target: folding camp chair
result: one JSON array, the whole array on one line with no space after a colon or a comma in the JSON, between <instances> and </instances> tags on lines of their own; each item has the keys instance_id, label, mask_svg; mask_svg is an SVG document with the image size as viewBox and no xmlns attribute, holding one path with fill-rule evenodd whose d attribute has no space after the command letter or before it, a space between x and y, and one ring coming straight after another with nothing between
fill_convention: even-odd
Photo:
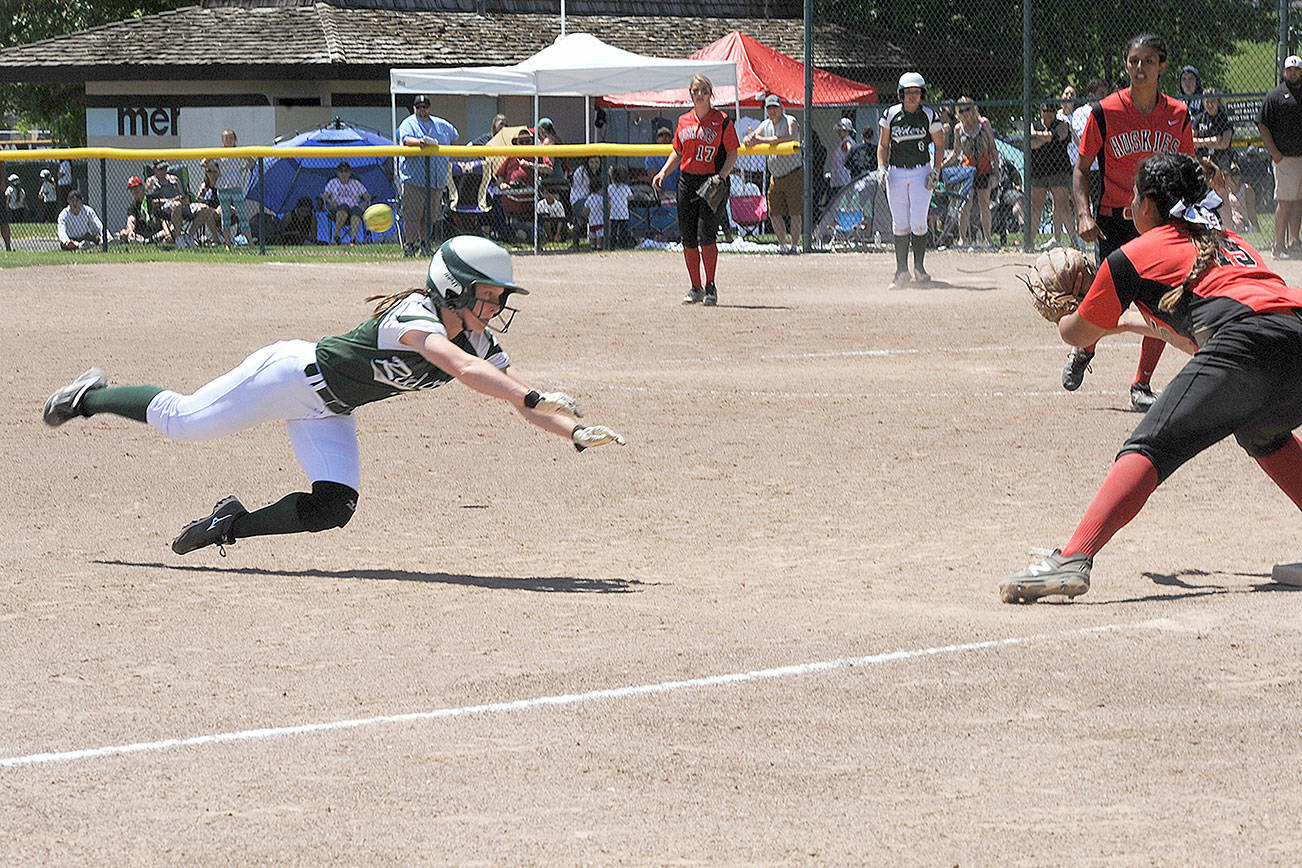
<instances>
[{"instance_id":1,"label":"folding camp chair","mask_svg":"<svg viewBox=\"0 0 1302 868\"><path fill-rule=\"evenodd\" d=\"M761 195L751 195L749 196L732 196L729 201L729 207L733 222L739 227L739 234L743 236L749 235L753 237L760 235L767 216L767 209L766 198Z\"/></svg>"},{"instance_id":2,"label":"folding camp chair","mask_svg":"<svg viewBox=\"0 0 1302 868\"><path fill-rule=\"evenodd\" d=\"M831 227L830 249L836 250L838 238L844 240L852 247L856 246L860 238L861 227L864 223L865 213L863 209L857 208L837 208L836 213L836 221Z\"/></svg>"}]
</instances>

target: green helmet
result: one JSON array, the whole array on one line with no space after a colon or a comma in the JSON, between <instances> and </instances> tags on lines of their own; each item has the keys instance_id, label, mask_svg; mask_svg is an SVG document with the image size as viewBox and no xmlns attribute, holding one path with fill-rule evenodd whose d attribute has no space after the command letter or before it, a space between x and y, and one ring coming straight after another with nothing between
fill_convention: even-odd
<instances>
[{"instance_id":1,"label":"green helmet","mask_svg":"<svg viewBox=\"0 0 1302 868\"><path fill-rule=\"evenodd\" d=\"M428 269L426 290L437 306L458 309L469 307L474 300L474 283L483 283L504 288L502 302L510 293L529 294L527 290L514 283L510 254L503 247L486 238L465 235L453 237L442 244L432 257Z\"/></svg>"}]
</instances>

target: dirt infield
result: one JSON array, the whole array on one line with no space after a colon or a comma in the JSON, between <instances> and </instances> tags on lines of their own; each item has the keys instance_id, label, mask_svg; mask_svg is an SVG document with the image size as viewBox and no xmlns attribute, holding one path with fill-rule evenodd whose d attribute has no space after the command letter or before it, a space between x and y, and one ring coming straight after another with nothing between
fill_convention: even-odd
<instances>
[{"instance_id":1,"label":"dirt infield","mask_svg":"<svg viewBox=\"0 0 1302 868\"><path fill-rule=\"evenodd\" d=\"M419 283L421 263L77 266L0 271L7 395L0 434L11 467L0 500L0 666L0 828L8 863L454 863L1295 864L1302 858L1302 595L1268 581L1272 563L1302 557L1298 511L1233 444L1220 444L1180 471L1097 558L1092 591L1072 604L1000 605L996 580L1066 539L1136 417L1124 409L1139 340L1105 342L1081 391L1068 395L1057 384L1065 349L1006 270L968 276L955 267L1000 260L930 256L937 287L890 292L887 256L723 257L718 309L679 307L681 260L671 253L518 258L519 279L534 290L503 344L534 385L568 391L630 443L579 454L460 385L362 409L363 491L356 518L341 532L242 541L223 559L212 549L177 558L167 544L179 528L229 492L256 506L305 486L282 428L270 425L212 443L171 443L144 425L102 416L46 430L38 415L47 394L94 362L119 381L192 389L273 339L337 334L365 316L362 296ZM1157 370L1159 387L1181 364L1171 349ZM1302 264L1282 263L1285 277L1302 282Z\"/></svg>"}]
</instances>

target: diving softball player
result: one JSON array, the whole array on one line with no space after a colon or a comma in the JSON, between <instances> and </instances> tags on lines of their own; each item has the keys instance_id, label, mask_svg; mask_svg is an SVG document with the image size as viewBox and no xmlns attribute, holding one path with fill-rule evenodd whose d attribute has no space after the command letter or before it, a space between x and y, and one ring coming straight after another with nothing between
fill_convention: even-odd
<instances>
[{"instance_id":1,"label":"diving softball player","mask_svg":"<svg viewBox=\"0 0 1302 868\"><path fill-rule=\"evenodd\" d=\"M1147 157L1163 153L1194 154L1192 129L1186 105L1159 92L1159 80L1166 67L1167 45L1164 37L1148 34L1132 38L1125 47L1125 64L1131 86L1108 96L1093 107L1080 141L1079 158L1073 171L1073 195L1077 208L1079 237L1085 242L1098 241L1098 263L1105 261L1108 255L1138 234L1128 210L1136 169ZM1156 400L1149 383L1164 347L1163 341L1144 337L1136 377L1129 391L1132 409L1145 412ZM1069 391L1077 390L1094 355L1094 345L1073 349L1061 373L1062 386ZM1096 156L1104 183L1097 219L1091 214L1089 166Z\"/></svg>"},{"instance_id":2,"label":"diving softball player","mask_svg":"<svg viewBox=\"0 0 1302 868\"><path fill-rule=\"evenodd\" d=\"M150 385L109 387L104 373L94 367L49 397L42 414L46 425L59 426L75 417L109 413L147 423L173 440L204 440L230 434L267 421L284 420L297 458L311 482L311 491L291 493L275 503L249 513L235 496L221 499L210 514L186 526L171 546L180 555L212 544L223 547L250 536L322 531L346 525L356 508L360 483L355 408L405 392L437 388L455 378L476 391L511 403L532 425L571 440L578 450L625 440L609 427L576 425L572 419L582 414L569 395L533 391L517 373L488 325L496 319L505 333L517 310L507 305L510 294L529 294L514 281L509 253L495 243L479 237L458 236L441 245L430 262L425 287L366 299L375 303L373 315L350 332L313 343L300 340L281 341L254 352L237 367L187 395Z\"/></svg>"},{"instance_id":3,"label":"diving softball player","mask_svg":"<svg viewBox=\"0 0 1302 868\"><path fill-rule=\"evenodd\" d=\"M927 221L932 191L938 182L945 153L942 122L934 110L924 104L926 82L919 73L911 72L900 76L897 91L900 102L890 107L881 119L877 156L879 168L879 182L884 182L891 213L897 271L890 287L895 288L909 283L908 254L911 245L914 261L914 280L925 284L931 280L924 266L927 232Z\"/></svg>"},{"instance_id":4,"label":"diving softball player","mask_svg":"<svg viewBox=\"0 0 1302 868\"><path fill-rule=\"evenodd\" d=\"M718 254L716 236L727 197L720 202L717 209L711 209L696 193L715 173L726 183L737 161L739 142L735 126L728 115L712 106L712 83L708 77L698 74L691 78L688 86L694 108L680 116L672 144L673 150L668 160L651 181L656 192L661 191L665 178L676 168L681 168L677 197L677 209L684 257L691 285L682 304L717 305L716 271ZM700 276L704 265L704 283Z\"/></svg>"},{"instance_id":5,"label":"diving softball player","mask_svg":"<svg viewBox=\"0 0 1302 868\"><path fill-rule=\"evenodd\" d=\"M1191 458L1230 434L1297 506L1302 509L1302 445L1291 432L1302 423L1302 290L1288 285L1265 266L1262 255L1234 233L1224 230L1216 210L1221 199L1210 191L1204 167L1184 154L1161 154L1143 162L1133 185L1130 207L1140 236L1108 255L1076 312L1059 321L1061 338L1077 346L1090 346L1105 335L1131 332L1168 340L1194 353L1134 429L1072 537L1060 550L999 584L1003 602L1029 601L1050 594L1078 595L1087 592L1093 556L1138 513L1157 486ZM1125 312L1132 303L1139 311Z\"/></svg>"}]
</instances>

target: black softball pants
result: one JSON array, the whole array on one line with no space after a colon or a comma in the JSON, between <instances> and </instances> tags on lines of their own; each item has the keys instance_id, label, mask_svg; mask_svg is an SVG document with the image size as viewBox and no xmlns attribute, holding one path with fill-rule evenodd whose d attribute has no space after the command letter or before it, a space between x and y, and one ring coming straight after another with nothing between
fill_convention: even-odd
<instances>
[{"instance_id":1,"label":"black softball pants","mask_svg":"<svg viewBox=\"0 0 1302 868\"><path fill-rule=\"evenodd\" d=\"M696 194L700 187L711 175L688 174L684 172L680 176L677 199L678 220L683 248L695 248L716 243L722 211L729 199L725 196L717 210L713 210Z\"/></svg>"}]
</instances>

